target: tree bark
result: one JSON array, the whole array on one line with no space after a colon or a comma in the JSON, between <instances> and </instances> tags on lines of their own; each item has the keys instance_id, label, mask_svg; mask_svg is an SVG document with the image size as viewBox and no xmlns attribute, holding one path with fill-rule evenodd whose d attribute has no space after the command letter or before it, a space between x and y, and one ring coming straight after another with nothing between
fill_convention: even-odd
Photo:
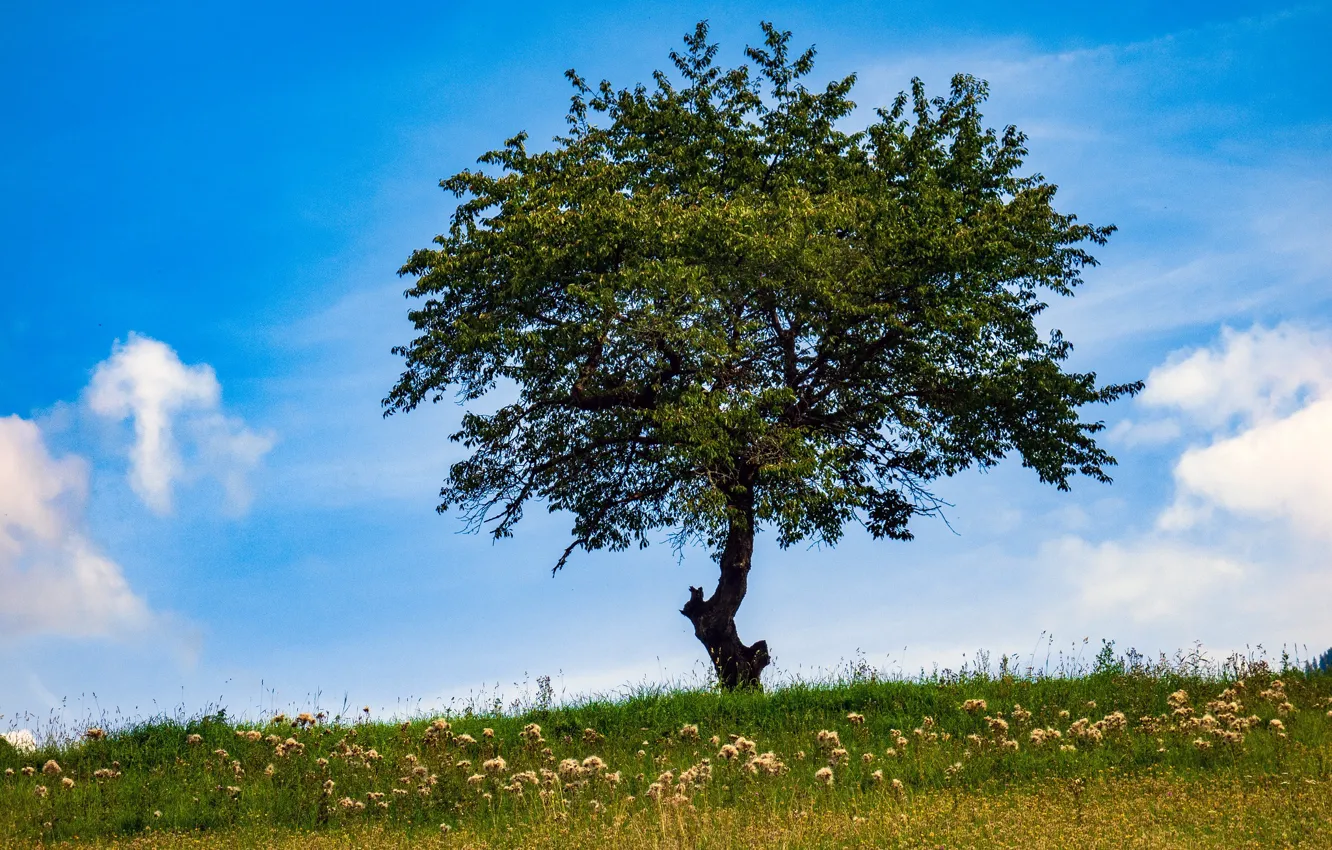
<instances>
[{"instance_id":1,"label":"tree bark","mask_svg":"<svg viewBox=\"0 0 1332 850\"><path fill-rule=\"evenodd\" d=\"M747 577L750 569L754 542L754 515L752 490L747 488L730 500L730 517L726 542L719 560L720 574L717 586L711 597L703 599L703 588L690 587L690 599L680 611L693 623L696 636L707 650L716 670L721 686L727 690L761 687L760 676L770 659L766 642L761 640L751 645L744 645L738 636L734 618L747 590Z\"/></svg>"}]
</instances>

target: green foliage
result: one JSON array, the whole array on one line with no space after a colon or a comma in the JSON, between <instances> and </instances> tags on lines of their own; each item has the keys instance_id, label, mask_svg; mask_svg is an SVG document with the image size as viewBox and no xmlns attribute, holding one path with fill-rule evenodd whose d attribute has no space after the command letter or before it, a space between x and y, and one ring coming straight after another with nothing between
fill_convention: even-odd
<instances>
[{"instance_id":1,"label":"green foliage","mask_svg":"<svg viewBox=\"0 0 1332 850\"><path fill-rule=\"evenodd\" d=\"M720 550L738 517L775 528L780 543L838 540L848 522L860 522L876 537L909 539L911 518L939 511L929 482L1015 454L1044 481L1065 490L1077 473L1105 482L1112 459L1092 439L1103 425L1079 419L1078 408L1136 392L1140 384L1099 385L1095 374L1063 371L1071 345L1056 331L1044 338L1035 326L1047 293L1069 296L1094 258L1081 246L1103 243L1114 228L1088 225L1052 207L1056 188L1037 174L1022 174L1026 137L1012 126L998 133L981 122L986 83L960 74L945 97L928 98L919 79L863 129L849 130L855 75L807 89L814 53L791 53L790 35L764 23L764 46L745 51L753 64L723 69L702 23L672 60L677 76L656 72L653 87L591 86L573 71L568 130L546 151L532 151L521 133L441 185L461 199L448 230L400 269L417 280L407 294L422 301L409 315L420 335L401 348L407 369L385 401L386 413L408 411L455 388L463 401L477 400L501 385L517 387L517 399L492 413L466 412L457 439L473 452L451 468L439 510L459 506L472 526L507 537L532 498L573 515L571 551L646 545L654 528Z\"/></svg>"}]
</instances>

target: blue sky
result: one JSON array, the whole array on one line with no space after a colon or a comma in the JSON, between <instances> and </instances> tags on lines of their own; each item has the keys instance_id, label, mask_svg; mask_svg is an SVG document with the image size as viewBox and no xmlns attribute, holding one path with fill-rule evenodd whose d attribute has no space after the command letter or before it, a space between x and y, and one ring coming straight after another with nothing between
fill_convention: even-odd
<instances>
[{"instance_id":1,"label":"blue sky","mask_svg":"<svg viewBox=\"0 0 1332 850\"><path fill-rule=\"evenodd\" d=\"M1060 186L1060 208L1119 229L1080 294L1047 314L1077 345L1073 363L1115 381L1149 378L1147 394L1104 411L1118 481L1056 494L1016 465L943 483L953 528L925 523L912 544L874 543L852 533L839 548L782 551L762 540L740 625L743 638L766 638L786 674L819 671L862 651L871 663L900 669L959 664L979 648L1037 659L1105 637L1146 651L1330 645L1332 454L1320 436L1332 428L1332 102L1322 49L1332 28L1327 4L1134 4L1119 6L952 4L293 4L231 5L79 4L15 9L1 38L0 243L0 728L25 715L103 707L132 714L219 701L236 709L348 700L393 710L497 687L509 696L542 673L571 693L700 673L702 653L677 607L715 568L702 551L675 560L669 548L579 557L554 580L547 569L564 546L567 520L531 512L515 539L494 545L433 512L435 493L458 449L445 440L461 411L450 403L384 422L378 408L399 367L388 348L409 338L397 265L444 227L452 202L435 184L520 129L544 140L562 128L567 68L624 85L647 79L697 19L708 18L729 62L769 18L820 50L816 80L858 72L861 112L886 103L917 74L936 92L960 70L991 81L990 123L1017 125L1031 135L1029 166Z\"/></svg>"}]
</instances>

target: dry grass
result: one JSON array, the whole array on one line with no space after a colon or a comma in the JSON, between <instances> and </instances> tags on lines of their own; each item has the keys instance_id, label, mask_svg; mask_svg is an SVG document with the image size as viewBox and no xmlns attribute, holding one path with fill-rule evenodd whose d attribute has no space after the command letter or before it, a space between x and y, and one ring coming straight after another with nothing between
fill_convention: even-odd
<instances>
[{"instance_id":1,"label":"dry grass","mask_svg":"<svg viewBox=\"0 0 1332 850\"><path fill-rule=\"evenodd\" d=\"M288 850L339 850L355 848L550 848L601 846L623 848L829 848L870 846L888 848L1150 848L1332 847L1332 782L1265 778L1255 781L1200 782L1166 778L1140 777L1087 783L1053 782L1038 788L998 791L938 791L898 797L881 796L854 807L812 796L798 807L662 807L619 813L609 810L595 819L533 821L513 829L483 827L444 834L386 828L357 828L321 833L275 831L260 827L205 834L147 834L128 840L82 843L77 846L127 850L193 850L197 848L273 847Z\"/></svg>"}]
</instances>

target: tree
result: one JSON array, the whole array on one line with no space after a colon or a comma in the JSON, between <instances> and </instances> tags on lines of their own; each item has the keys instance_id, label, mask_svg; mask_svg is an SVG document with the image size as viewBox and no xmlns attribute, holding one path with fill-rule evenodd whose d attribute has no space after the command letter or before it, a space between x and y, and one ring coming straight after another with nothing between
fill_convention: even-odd
<instances>
[{"instance_id":1,"label":"tree","mask_svg":"<svg viewBox=\"0 0 1332 850\"><path fill-rule=\"evenodd\" d=\"M572 70L568 131L543 152L529 151L523 132L440 185L461 199L447 232L411 256L399 273L417 278L406 295L422 301L408 314L420 335L399 349L407 368L384 402L387 415L440 399L452 388L466 404L505 384L518 398L489 414L467 411L455 435L472 454L451 467L439 511L459 507L469 527L506 538L533 499L572 516L572 540L554 565L557 572L575 550L624 550L662 529L678 545L701 543L713 552L721 575L711 596L693 586L683 608L725 688L757 685L770 656L765 641L743 644L733 619L746 593L756 532L768 526L783 547L806 539L835 544L848 523L861 523L875 538L910 539L909 521L941 511L930 482L1016 454L1040 479L1065 491L1077 473L1105 482L1113 459L1093 441L1103 423L1081 421L1078 408L1136 393L1141 383L1098 385L1096 375L1061 369L1072 348L1057 330L1045 336L1036 327L1043 291L1069 296L1094 259L1080 245L1103 244L1114 228L1085 225L1051 207L1056 189L1039 175L1020 176L1026 137L1011 126L1000 135L981 124L987 84L966 75L954 76L948 97L928 99L919 79L862 131L847 131L854 75L809 90L814 50L792 55L789 34L764 23L764 46L745 50L754 67L720 68L704 22L671 57L680 80L657 71L653 88L591 87Z\"/></svg>"}]
</instances>

